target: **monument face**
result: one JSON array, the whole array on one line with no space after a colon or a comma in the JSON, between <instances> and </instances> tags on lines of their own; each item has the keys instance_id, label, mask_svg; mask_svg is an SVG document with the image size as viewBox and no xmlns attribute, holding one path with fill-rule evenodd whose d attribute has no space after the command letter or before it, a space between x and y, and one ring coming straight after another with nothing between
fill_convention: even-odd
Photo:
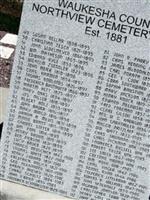
<instances>
[{"instance_id":1,"label":"monument face","mask_svg":"<svg viewBox=\"0 0 150 200\"><path fill-rule=\"evenodd\" d=\"M1 179L19 183L24 185L78 199L93 200L148 200L150 188L150 174L149 170L150 158L150 74L149 55L150 25L149 16L150 4L146 1L96 1L84 0L86 1L48 0L41 1L25 0L24 5L17 47L11 82L11 90L8 105L8 114L6 118L1 146L2 157L1 162Z\"/></svg>"}]
</instances>

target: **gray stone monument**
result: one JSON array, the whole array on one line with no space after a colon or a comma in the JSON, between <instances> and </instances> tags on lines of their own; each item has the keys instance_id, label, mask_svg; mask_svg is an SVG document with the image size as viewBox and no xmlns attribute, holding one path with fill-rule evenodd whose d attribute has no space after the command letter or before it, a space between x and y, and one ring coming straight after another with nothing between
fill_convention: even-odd
<instances>
[{"instance_id":1,"label":"gray stone monument","mask_svg":"<svg viewBox=\"0 0 150 200\"><path fill-rule=\"evenodd\" d=\"M150 150L149 140L150 126L149 118L150 114L150 76L149 53L150 25L149 16L150 4L146 1L93 1L87 0L83 1L51 0L40 1L26 0L24 5L11 83L11 90L8 105L8 114L5 122L1 148L2 153L1 168L1 179L10 181L46 191L77 199L94 200L144 200L149 198L150 180L149 166Z\"/></svg>"}]
</instances>

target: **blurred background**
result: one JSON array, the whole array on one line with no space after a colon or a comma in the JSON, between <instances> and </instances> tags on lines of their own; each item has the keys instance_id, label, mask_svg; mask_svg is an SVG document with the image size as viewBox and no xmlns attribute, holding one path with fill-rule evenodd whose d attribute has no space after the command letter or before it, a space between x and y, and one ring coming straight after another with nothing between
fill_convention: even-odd
<instances>
[{"instance_id":1,"label":"blurred background","mask_svg":"<svg viewBox=\"0 0 150 200\"><path fill-rule=\"evenodd\" d=\"M20 20L22 9L23 0L0 0L0 29L1 31L5 31L11 33L17 34L18 32Z\"/></svg>"}]
</instances>

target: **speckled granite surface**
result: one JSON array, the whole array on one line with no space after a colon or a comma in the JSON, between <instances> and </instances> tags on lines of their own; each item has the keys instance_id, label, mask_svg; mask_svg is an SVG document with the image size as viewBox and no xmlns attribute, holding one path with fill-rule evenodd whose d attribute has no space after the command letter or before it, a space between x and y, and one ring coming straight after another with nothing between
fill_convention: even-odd
<instances>
[{"instance_id":1,"label":"speckled granite surface","mask_svg":"<svg viewBox=\"0 0 150 200\"><path fill-rule=\"evenodd\" d=\"M0 180L0 200L68 200L68 198L60 197L60 196L49 193L34 189L23 186L6 181L4 181ZM1 57L0 58L0 138L1 136L2 130L2 126L4 119L4 118L6 111L7 102L9 90L9 86L10 82L12 68L15 50L15 45L5 44L1 42L0 43L0 45L7 47L14 48L14 52L13 53L8 60ZM0 42L3 38L7 33L3 31L0 31L0 40Z\"/></svg>"}]
</instances>

